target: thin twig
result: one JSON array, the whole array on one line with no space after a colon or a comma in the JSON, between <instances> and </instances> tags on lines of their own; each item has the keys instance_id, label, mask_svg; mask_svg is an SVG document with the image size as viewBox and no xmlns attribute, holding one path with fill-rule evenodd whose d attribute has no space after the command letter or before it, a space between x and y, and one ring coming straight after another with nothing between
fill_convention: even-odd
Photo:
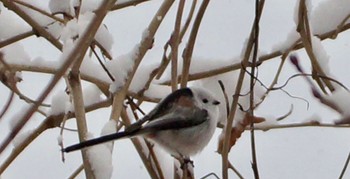
<instances>
[{"instance_id":1,"label":"thin twig","mask_svg":"<svg viewBox=\"0 0 350 179\"><path fill-rule=\"evenodd\" d=\"M112 7L111 10L112 11L122 9L127 7L139 5L139 4L150 1L151 0L128 0L130 1L120 2L122 3L117 2L117 4Z\"/></svg>"},{"instance_id":2,"label":"thin twig","mask_svg":"<svg viewBox=\"0 0 350 179\"><path fill-rule=\"evenodd\" d=\"M226 107L227 118L229 115L230 109L228 96L227 95L224 84L223 83L220 79L218 82L223 93L225 101Z\"/></svg>"},{"instance_id":3,"label":"thin twig","mask_svg":"<svg viewBox=\"0 0 350 179\"><path fill-rule=\"evenodd\" d=\"M61 127L60 132L59 134L62 140L60 141L59 145L61 148L61 157L63 162L65 161L65 157L63 156L65 156L63 151L64 147L63 142L63 132L65 128L65 124L67 120L67 115L68 117L67 113L66 113L63 118Z\"/></svg>"},{"instance_id":4,"label":"thin twig","mask_svg":"<svg viewBox=\"0 0 350 179\"><path fill-rule=\"evenodd\" d=\"M181 82L181 88L186 87L187 85L189 72L191 61L192 56L195 43L199 28L205 12L210 0L203 0L203 1L199 9L192 28L189 39L187 45L184 50L182 55L183 59L182 77Z\"/></svg>"},{"instance_id":5,"label":"thin twig","mask_svg":"<svg viewBox=\"0 0 350 179\"><path fill-rule=\"evenodd\" d=\"M336 39L338 35L342 28L348 20L349 18L350 20L350 14L348 14L337 27L337 29L335 33L334 34L333 39Z\"/></svg>"},{"instance_id":6,"label":"thin twig","mask_svg":"<svg viewBox=\"0 0 350 179\"><path fill-rule=\"evenodd\" d=\"M31 31L24 32L20 34L14 36L4 40L0 41L0 48L4 47L11 44L24 39L29 37L35 34L34 31L31 30Z\"/></svg>"},{"instance_id":7,"label":"thin twig","mask_svg":"<svg viewBox=\"0 0 350 179\"><path fill-rule=\"evenodd\" d=\"M323 97L320 92L312 82L310 79L305 77L304 79L305 79L310 86L311 88L312 93L314 97L320 100L320 102L334 110L341 114L343 113L342 109L341 109L332 101ZM299 65L299 61L297 57L295 56L290 56L290 60L292 63L300 73L305 73L305 72L301 65Z\"/></svg>"},{"instance_id":8,"label":"thin twig","mask_svg":"<svg viewBox=\"0 0 350 179\"><path fill-rule=\"evenodd\" d=\"M179 2L178 9L176 17L174 30L171 36L169 45L170 44L172 51L172 55L171 62L172 60L171 67L171 83L172 91L175 91L177 88L178 83L177 79L178 57L178 50L180 39L179 40L180 32L180 28L183 11L185 2L184 0L180 0Z\"/></svg>"},{"instance_id":9,"label":"thin twig","mask_svg":"<svg viewBox=\"0 0 350 179\"><path fill-rule=\"evenodd\" d=\"M300 43L300 40L297 40L289 47L281 57L281 61L278 68L274 78L270 85L267 89L265 93L261 96L260 100L261 102L257 104L257 106L256 107L262 103L268 95L270 92L278 82L279 77L282 71L282 69L284 65L289 53L293 50L298 43Z\"/></svg>"},{"instance_id":10,"label":"thin twig","mask_svg":"<svg viewBox=\"0 0 350 179\"><path fill-rule=\"evenodd\" d=\"M179 37L179 43L181 43L185 33L187 32L189 26L191 21L194 14L195 9L197 2L197 0L193 0L192 3L189 14L188 13L187 19L180 32ZM156 79L160 79L164 72L170 61L171 54L172 52L167 56L165 54L165 52L164 52L162 61L157 73ZM168 42L167 44L169 44ZM178 79L177 81L179 81Z\"/></svg>"},{"instance_id":11,"label":"thin twig","mask_svg":"<svg viewBox=\"0 0 350 179\"><path fill-rule=\"evenodd\" d=\"M229 162L229 167L240 179L244 179L244 178L240 172L233 166L231 162Z\"/></svg>"},{"instance_id":12,"label":"thin twig","mask_svg":"<svg viewBox=\"0 0 350 179\"><path fill-rule=\"evenodd\" d=\"M220 179L217 175L216 173L212 172L200 178L201 179L206 179L210 177L211 176L215 177L216 179Z\"/></svg>"},{"instance_id":13,"label":"thin twig","mask_svg":"<svg viewBox=\"0 0 350 179\"><path fill-rule=\"evenodd\" d=\"M0 113L0 122L2 118L8 110L13 101L14 93L15 92L11 91L8 99L6 103Z\"/></svg>"},{"instance_id":14,"label":"thin twig","mask_svg":"<svg viewBox=\"0 0 350 179\"><path fill-rule=\"evenodd\" d=\"M149 152L149 162L150 162L154 165L151 165L156 167L154 169L158 175L160 179L164 179L164 175L162 170L161 169L159 161L157 156L155 152L154 151L153 145L151 145L146 139L142 140L144 141L148 148ZM131 108L133 114L135 119L138 120L139 118L136 112L136 110L140 111L144 116L146 114L141 110L139 106L135 104L133 100L128 96L127 97L128 103ZM126 124L129 125L130 122L128 120Z\"/></svg>"},{"instance_id":15,"label":"thin twig","mask_svg":"<svg viewBox=\"0 0 350 179\"><path fill-rule=\"evenodd\" d=\"M281 121L292 114L294 107L292 103L290 109L285 115L281 116L280 115L277 119L276 117L276 121Z\"/></svg>"},{"instance_id":16,"label":"thin twig","mask_svg":"<svg viewBox=\"0 0 350 179\"><path fill-rule=\"evenodd\" d=\"M65 21L64 20L57 17L47 12L46 11L32 5L22 1L14 0L12 1L14 2L28 8L33 10L45 16L57 21L61 23L65 23Z\"/></svg>"},{"instance_id":17,"label":"thin twig","mask_svg":"<svg viewBox=\"0 0 350 179\"><path fill-rule=\"evenodd\" d=\"M95 39L92 44L97 46L97 48L98 46L101 52L107 59L111 59L113 58L109 51L106 49L105 48L100 42Z\"/></svg>"},{"instance_id":18,"label":"thin twig","mask_svg":"<svg viewBox=\"0 0 350 179\"><path fill-rule=\"evenodd\" d=\"M136 105L132 99L128 96L127 95L128 103L131 107L133 110L134 112L136 109L140 112L141 112L142 115L146 115L146 113L138 106L140 105ZM137 118L137 116L134 117Z\"/></svg>"},{"instance_id":19,"label":"thin twig","mask_svg":"<svg viewBox=\"0 0 350 179\"><path fill-rule=\"evenodd\" d=\"M254 46L252 64L251 72L250 85L250 108L249 112L248 112L250 116L254 116L254 112L255 102L254 98L255 72L259 45L259 34L260 28L259 24L260 20L259 16L261 13L259 12L260 6L259 8L260 2L261 1L257 0L256 0L255 7L255 18L253 32L254 30ZM259 179L258 165L257 161L256 148L255 141L254 122L252 119L250 122L250 129L251 147L252 159L252 163L251 163L255 179Z\"/></svg>"},{"instance_id":20,"label":"thin twig","mask_svg":"<svg viewBox=\"0 0 350 179\"><path fill-rule=\"evenodd\" d=\"M96 52L92 45L91 44L90 48L94 54L98 61L100 65L107 74L110 79L114 82L115 80L113 76L109 71L102 61L98 54Z\"/></svg>"},{"instance_id":21,"label":"thin twig","mask_svg":"<svg viewBox=\"0 0 350 179\"><path fill-rule=\"evenodd\" d=\"M231 135L233 120L236 112L239 96L238 94L240 93L242 87L245 74L245 70L244 69L247 65L249 61L254 41L254 29L255 23L253 23L253 25L246 48L243 60L242 59L242 64L239 75L235 91L235 95L233 96L233 100L231 106L230 111L224 131L225 132L225 136L223 145L222 158L222 175L223 179L228 179L228 167L229 169L228 160L228 154L230 146ZM262 0L260 3L259 8L261 8L257 11L261 13L265 2L266 1ZM261 14L260 14L257 16L258 20L261 16Z\"/></svg>"},{"instance_id":22,"label":"thin twig","mask_svg":"<svg viewBox=\"0 0 350 179\"><path fill-rule=\"evenodd\" d=\"M297 77L304 76L302 77L307 76L312 77L312 74L301 73L299 74L295 74L289 77L284 83L285 84L279 85L281 86L271 88L271 90L275 90L283 88L288 85L289 81ZM349 91L349 88L347 87L342 83L337 80L330 77L324 76L322 76L318 75L319 78L324 78L333 82L337 84L346 90Z\"/></svg>"},{"instance_id":23,"label":"thin twig","mask_svg":"<svg viewBox=\"0 0 350 179\"><path fill-rule=\"evenodd\" d=\"M149 159L152 163L152 160L155 167L156 172L157 171L159 178L159 179L163 179L165 178L159 161L157 155L154 150L153 146L155 145L153 144L152 144L145 139L144 140L144 141L146 144L149 150Z\"/></svg>"},{"instance_id":24,"label":"thin twig","mask_svg":"<svg viewBox=\"0 0 350 179\"><path fill-rule=\"evenodd\" d=\"M342 125L332 124L326 124L320 123L317 121L311 121L309 122L298 123L286 124L282 124L265 126L263 127L255 126L254 129L257 130L266 131L264 132L274 129L280 129L295 128L299 128L316 127L333 128L350 128L350 125L346 124ZM250 128L246 128L246 130L250 130Z\"/></svg>"},{"instance_id":25,"label":"thin twig","mask_svg":"<svg viewBox=\"0 0 350 179\"><path fill-rule=\"evenodd\" d=\"M75 179L84 168L84 165L82 164L67 178L70 179Z\"/></svg>"},{"instance_id":26,"label":"thin twig","mask_svg":"<svg viewBox=\"0 0 350 179\"><path fill-rule=\"evenodd\" d=\"M347 157L346 161L343 168L339 177L339 179L342 179L343 178L347 168L350 161L350 151Z\"/></svg>"}]
</instances>

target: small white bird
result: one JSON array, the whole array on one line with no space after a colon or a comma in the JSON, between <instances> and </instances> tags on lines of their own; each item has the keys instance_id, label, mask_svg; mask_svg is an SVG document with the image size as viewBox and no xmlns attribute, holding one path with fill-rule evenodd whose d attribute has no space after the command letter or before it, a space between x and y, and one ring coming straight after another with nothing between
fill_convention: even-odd
<instances>
[{"instance_id":1,"label":"small white bird","mask_svg":"<svg viewBox=\"0 0 350 179\"><path fill-rule=\"evenodd\" d=\"M162 100L152 111L141 119L126 128L125 131L112 134L89 140L68 147L62 150L65 152L70 152L94 145L122 138L133 137L141 135L153 141L163 147L167 151L174 156L189 159L189 157L201 151L209 142L212 137L216 127L219 114L219 110L218 106L220 102L216 100L210 92L201 88L192 87L190 88L183 88L175 91Z\"/></svg>"}]
</instances>

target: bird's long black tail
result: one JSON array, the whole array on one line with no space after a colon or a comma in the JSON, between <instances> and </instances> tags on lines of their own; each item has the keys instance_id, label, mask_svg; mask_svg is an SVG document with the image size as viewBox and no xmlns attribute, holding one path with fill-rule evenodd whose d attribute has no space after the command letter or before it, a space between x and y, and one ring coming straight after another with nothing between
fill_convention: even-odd
<instances>
[{"instance_id":1,"label":"bird's long black tail","mask_svg":"<svg viewBox=\"0 0 350 179\"><path fill-rule=\"evenodd\" d=\"M114 140L120 139L124 137L130 137L136 135L137 132L135 131L125 131L121 132L115 133L108 135L102 136L97 138L81 142L82 143L75 144L70 146L63 149L63 152L70 152L81 149L91 146L107 142Z\"/></svg>"}]
</instances>

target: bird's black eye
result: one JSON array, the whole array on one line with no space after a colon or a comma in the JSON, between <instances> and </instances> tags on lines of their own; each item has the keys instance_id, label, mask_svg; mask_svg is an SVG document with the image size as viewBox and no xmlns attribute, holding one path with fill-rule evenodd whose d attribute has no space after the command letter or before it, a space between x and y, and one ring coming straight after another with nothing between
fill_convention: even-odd
<instances>
[{"instance_id":1,"label":"bird's black eye","mask_svg":"<svg viewBox=\"0 0 350 179\"><path fill-rule=\"evenodd\" d=\"M208 99L205 98L203 99L202 100L203 103L208 103Z\"/></svg>"}]
</instances>

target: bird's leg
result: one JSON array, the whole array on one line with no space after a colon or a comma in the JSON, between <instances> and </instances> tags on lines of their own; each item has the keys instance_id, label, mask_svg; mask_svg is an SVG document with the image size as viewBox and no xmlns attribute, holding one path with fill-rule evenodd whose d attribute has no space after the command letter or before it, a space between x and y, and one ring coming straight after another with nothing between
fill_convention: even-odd
<instances>
[{"instance_id":1,"label":"bird's leg","mask_svg":"<svg viewBox=\"0 0 350 179\"><path fill-rule=\"evenodd\" d=\"M183 178L193 179L194 177L193 169L194 167L194 162L188 157L186 157L180 154L176 155L171 155L180 162L180 168L182 169L183 173L182 179ZM190 165L187 164L191 163L190 164Z\"/></svg>"},{"instance_id":2,"label":"bird's leg","mask_svg":"<svg viewBox=\"0 0 350 179\"><path fill-rule=\"evenodd\" d=\"M193 166L191 167L194 167L193 162L189 157L186 157L180 154L176 155L172 155L174 158L180 162L180 167L182 170L186 168L187 168L187 164L189 163Z\"/></svg>"},{"instance_id":3,"label":"bird's leg","mask_svg":"<svg viewBox=\"0 0 350 179\"><path fill-rule=\"evenodd\" d=\"M183 157L183 165L188 166L186 165L191 164L192 168L194 168L194 162L189 158L185 157L184 159ZM183 169L183 168L182 167L182 169Z\"/></svg>"},{"instance_id":4,"label":"bird's leg","mask_svg":"<svg viewBox=\"0 0 350 179\"><path fill-rule=\"evenodd\" d=\"M179 161L181 165L180 168L183 169L187 168L189 162L191 165L193 169L194 167L194 162L188 157L182 156L184 155L178 154L180 155L172 155L173 157Z\"/></svg>"},{"instance_id":5,"label":"bird's leg","mask_svg":"<svg viewBox=\"0 0 350 179\"><path fill-rule=\"evenodd\" d=\"M188 179L192 179L194 178L194 174L193 170L194 166L193 161L188 157L182 157L181 170L182 168L183 174L182 178Z\"/></svg>"}]
</instances>

